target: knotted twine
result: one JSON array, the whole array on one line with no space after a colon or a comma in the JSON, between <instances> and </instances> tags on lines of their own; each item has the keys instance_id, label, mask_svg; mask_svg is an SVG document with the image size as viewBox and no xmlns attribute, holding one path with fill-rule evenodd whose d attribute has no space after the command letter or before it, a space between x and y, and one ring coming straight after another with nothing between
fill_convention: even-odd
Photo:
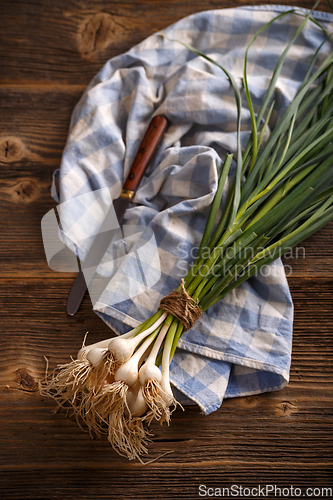
<instances>
[{"instance_id":1,"label":"knotted twine","mask_svg":"<svg viewBox=\"0 0 333 500\"><path fill-rule=\"evenodd\" d=\"M195 300L187 293L184 283L184 279L182 277L181 281L181 285L182 291L175 290L165 297L160 301L159 309L162 309L167 312L173 315L183 323L184 327L184 331L188 331L200 317L202 315L202 311Z\"/></svg>"}]
</instances>

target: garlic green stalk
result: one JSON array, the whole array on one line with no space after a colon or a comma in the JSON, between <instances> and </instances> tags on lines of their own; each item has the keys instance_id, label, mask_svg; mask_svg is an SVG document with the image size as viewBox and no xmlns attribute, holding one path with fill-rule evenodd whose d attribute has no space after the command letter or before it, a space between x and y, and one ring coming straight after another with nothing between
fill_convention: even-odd
<instances>
[{"instance_id":1,"label":"garlic green stalk","mask_svg":"<svg viewBox=\"0 0 333 500\"><path fill-rule=\"evenodd\" d=\"M170 357L172 342L175 332L175 327L178 322L170 313L165 320L158 336L155 341L150 353L148 357L139 370L139 381L142 387L142 392L147 405L149 409L147 416L149 422L154 419L162 423L166 420L169 424L171 413L170 406L176 407L176 402L173 396L170 384L169 375L169 369L162 368L162 373L157 364L157 359L159 352L167 352L167 357L163 358L170 363ZM162 349L162 344L165 339L165 344Z\"/></svg>"},{"instance_id":2,"label":"garlic green stalk","mask_svg":"<svg viewBox=\"0 0 333 500\"><path fill-rule=\"evenodd\" d=\"M130 359L133 353L139 344L149 335L161 325L167 316L167 313L164 312L156 321L155 323L141 333L133 337L133 332L130 339L128 334L127 334L111 339L108 346L108 350L112 353L115 360L121 363L124 363Z\"/></svg>"},{"instance_id":3,"label":"garlic green stalk","mask_svg":"<svg viewBox=\"0 0 333 500\"><path fill-rule=\"evenodd\" d=\"M139 377L140 383L144 386L149 380L154 380L160 384L162 380L162 374L160 370L156 365L155 362L163 341L168 331L170 325L172 321L172 315L168 315L168 318L165 320L156 340L155 341L151 351L147 359L141 367L139 371ZM164 314L167 315L167 313Z\"/></svg>"},{"instance_id":4,"label":"garlic green stalk","mask_svg":"<svg viewBox=\"0 0 333 500\"><path fill-rule=\"evenodd\" d=\"M161 385L162 391L161 395L168 408L169 407L176 403L174 398L170 383L170 364L171 352L173 341L173 333L171 330L170 335L167 335L163 351L162 362L162 371L161 369L162 376Z\"/></svg>"}]
</instances>

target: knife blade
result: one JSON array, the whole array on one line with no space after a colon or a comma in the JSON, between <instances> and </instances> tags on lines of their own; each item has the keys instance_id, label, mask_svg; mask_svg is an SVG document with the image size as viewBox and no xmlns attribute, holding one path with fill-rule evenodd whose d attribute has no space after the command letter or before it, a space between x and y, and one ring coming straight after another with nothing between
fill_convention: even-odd
<instances>
[{"instance_id":1,"label":"knife blade","mask_svg":"<svg viewBox=\"0 0 333 500\"><path fill-rule=\"evenodd\" d=\"M119 197L113 201L113 206L111 206L93 242L83 263L85 270L84 274L81 268L71 288L67 301L67 313L72 316L77 312L85 294L90 281L98 264L105 253L114 235L118 228L110 230L108 226L108 215L116 213L119 225L120 225L126 211L134 196L137 187L148 165L150 160L158 145L167 126L168 122L164 116L158 115L153 118L150 123L136 155Z\"/></svg>"}]
</instances>

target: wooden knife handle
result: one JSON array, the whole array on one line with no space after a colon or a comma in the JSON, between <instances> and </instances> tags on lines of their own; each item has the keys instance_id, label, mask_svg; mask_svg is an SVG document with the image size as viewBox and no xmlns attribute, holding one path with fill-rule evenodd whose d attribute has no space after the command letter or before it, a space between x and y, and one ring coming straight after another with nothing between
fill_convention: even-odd
<instances>
[{"instance_id":1,"label":"wooden knife handle","mask_svg":"<svg viewBox=\"0 0 333 500\"><path fill-rule=\"evenodd\" d=\"M123 187L123 191L133 192L133 195L137 187L153 154L168 124L167 119L163 116L158 115L154 117L150 123L131 168Z\"/></svg>"}]
</instances>

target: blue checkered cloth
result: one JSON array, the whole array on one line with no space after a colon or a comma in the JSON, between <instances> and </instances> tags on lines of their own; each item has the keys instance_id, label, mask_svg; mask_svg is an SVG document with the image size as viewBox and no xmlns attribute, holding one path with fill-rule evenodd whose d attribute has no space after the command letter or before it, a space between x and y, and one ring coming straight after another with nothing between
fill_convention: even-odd
<instances>
[{"instance_id":1,"label":"blue checkered cloth","mask_svg":"<svg viewBox=\"0 0 333 500\"><path fill-rule=\"evenodd\" d=\"M136 326L156 311L160 300L178 286L193 261L193 249L199 245L225 153L236 153L236 106L233 91L227 78L218 68L192 53L177 42L167 40L157 32L127 52L108 61L88 86L74 111L60 169L54 174L61 188L58 194L53 186L53 195L66 209L64 233L69 233L84 257L85 250L77 242L85 236L89 236L101 222L102 206L108 206L103 197L100 203L84 202L80 212L71 209L70 201L106 189L114 200L118 196L152 115L164 114L171 124L138 189L133 203L126 212L124 227L137 228L137 239L116 247L121 264L112 269L101 264L101 273L109 282L101 296L94 303L94 310L119 335ZM171 365L171 381L181 402L197 403L206 415L219 408L224 398L255 394L280 389L288 382L291 358L293 307L283 265L278 259L262 273L241 285L220 302L211 307L180 340ZM200 12L181 20L163 31L169 38L181 40L206 53L233 74L243 97L241 142L244 147L250 135L250 117L243 88L243 59L246 46L257 30L287 8L280 6L258 6ZM255 108L260 104L279 56L304 18L291 12L261 34L249 52L248 61L248 82ZM276 86L274 97L276 108L269 124L271 128L293 98L305 74L314 52L323 40L323 32L310 21L289 52ZM332 33L333 19L330 14L315 12L314 17ZM139 241L143 249L139 271L130 249ZM318 60L333 49L327 41L321 49Z\"/></svg>"}]
</instances>

